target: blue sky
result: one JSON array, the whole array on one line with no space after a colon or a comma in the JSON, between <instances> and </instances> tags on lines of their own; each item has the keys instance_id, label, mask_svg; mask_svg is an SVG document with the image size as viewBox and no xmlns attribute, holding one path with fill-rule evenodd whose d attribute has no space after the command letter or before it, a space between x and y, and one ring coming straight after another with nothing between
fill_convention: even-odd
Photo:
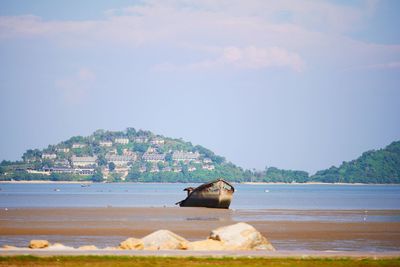
<instances>
[{"instance_id":1,"label":"blue sky","mask_svg":"<svg viewBox=\"0 0 400 267\"><path fill-rule=\"evenodd\" d=\"M266 166L305 170L312 172L355 158L366 150L380 148L400 138L400 34L399 1L256 1L201 1L183 0L149 1L9 1L2 0L0 6L0 116L2 128L0 142L0 159L15 160L28 148L42 148L66 139L73 135L87 135L97 129L122 130L128 127L147 129L166 136L177 137L206 146L234 163L246 168L262 169Z\"/></svg>"}]
</instances>

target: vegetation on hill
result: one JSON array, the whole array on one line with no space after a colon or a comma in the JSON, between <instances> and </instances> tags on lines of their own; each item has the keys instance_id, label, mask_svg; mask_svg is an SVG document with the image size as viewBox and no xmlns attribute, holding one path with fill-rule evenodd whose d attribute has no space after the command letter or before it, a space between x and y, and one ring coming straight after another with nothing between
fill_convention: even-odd
<instances>
[{"instance_id":1,"label":"vegetation on hill","mask_svg":"<svg viewBox=\"0 0 400 267\"><path fill-rule=\"evenodd\" d=\"M348 162L344 162L338 167L334 166L328 169L319 171L314 175L309 178L313 181L332 183L400 183L400 141L392 143L383 149L367 151L355 160Z\"/></svg>"},{"instance_id":2,"label":"vegetation on hill","mask_svg":"<svg viewBox=\"0 0 400 267\"><path fill-rule=\"evenodd\" d=\"M304 171L292 170L285 170L279 169L275 167L268 167L270 168L266 168L266 169L263 180L265 182L282 182L289 183L293 182L302 183L307 182L309 178L309 174L308 173Z\"/></svg>"},{"instance_id":3,"label":"vegetation on hill","mask_svg":"<svg viewBox=\"0 0 400 267\"><path fill-rule=\"evenodd\" d=\"M51 180L55 181L62 180L90 180L98 182L104 181L111 182L127 181L138 182L201 182L222 177L230 181L242 182L251 180L253 175L250 171L246 171L227 161L222 157L217 155L210 150L199 145L194 146L190 142L186 142L181 139L175 139L153 134L152 132L129 128L124 131L112 131L98 130L89 136L75 136L56 145L50 145L43 150L35 149L29 149L22 155L22 161L13 162L3 161L0 165L0 179L5 180ZM76 162L86 160L90 163Z\"/></svg>"},{"instance_id":4,"label":"vegetation on hill","mask_svg":"<svg viewBox=\"0 0 400 267\"><path fill-rule=\"evenodd\" d=\"M204 147L187 142L181 139L176 139L154 134L152 132L128 128L124 131L112 131L98 130L89 136L75 136L56 145L50 145L44 149L29 149L22 156L22 161L4 161L0 163L0 180L42 180L65 181L72 180L77 181L90 180L96 182L118 182L122 181L141 182L206 182L220 177L232 182L269 182L302 183L310 181L334 183L338 182L349 183L400 183L400 142L395 142L383 149L365 152L362 156L355 160L343 163L340 167L332 167L326 170L319 171L314 175L310 177L307 172L295 170L284 170L273 167L267 168L263 171L244 170Z\"/></svg>"}]
</instances>

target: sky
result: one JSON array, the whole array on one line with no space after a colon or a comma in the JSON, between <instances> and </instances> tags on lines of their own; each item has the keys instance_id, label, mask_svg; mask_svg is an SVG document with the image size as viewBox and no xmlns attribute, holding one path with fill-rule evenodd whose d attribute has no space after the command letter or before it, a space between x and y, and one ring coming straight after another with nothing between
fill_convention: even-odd
<instances>
[{"instance_id":1,"label":"sky","mask_svg":"<svg viewBox=\"0 0 400 267\"><path fill-rule=\"evenodd\" d=\"M364 151L381 148L400 138L400 1L392 0L353 1L263 0L224 0L104 1L0 0L0 160L19 160L26 149L41 149L76 135L89 135L97 129L118 130L133 127L202 145L243 168L260 170L273 166L286 169L306 170L310 173L357 158Z\"/></svg>"}]
</instances>

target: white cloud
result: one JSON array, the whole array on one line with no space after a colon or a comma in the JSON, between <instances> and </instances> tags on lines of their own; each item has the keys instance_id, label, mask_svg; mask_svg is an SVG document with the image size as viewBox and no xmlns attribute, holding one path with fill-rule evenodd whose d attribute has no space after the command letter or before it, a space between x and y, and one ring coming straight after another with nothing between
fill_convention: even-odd
<instances>
[{"instance_id":1,"label":"white cloud","mask_svg":"<svg viewBox=\"0 0 400 267\"><path fill-rule=\"evenodd\" d=\"M400 47L370 44L350 38L344 34L358 28L373 12L377 4L375 0L366 1L356 5L345 4L341 5L326 1L301 0L297 1L282 0L277 1L250 0L246 1L230 0L214 1L176 0L154 1L150 0L130 7L105 11L105 19L80 21L47 21L35 16L0 17L0 42L10 38L43 38L62 45L95 45L99 43L103 45L124 46L131 49L137 47L168 48L173 50L170 61L163 59L154 68L159 69L177 70L184 67L201 68L214 68L222 65L238 68L256 69L277 67L300 71L305 69L305 61L309 67L315 64L333 66L340 69L345 69L355 64L362 65L378 64L383 59L397 60L400 56ZM189 59L184 63L177 63L176 55L181 49L200 56ZM148 53L152 53L149 48Z\"/></svg>"},{"instance_id":2,"label":"white cloud","mask_svg":"<svg viewBox=\"0 0 400 267\"><path fill-rule=\"evenodd\" d=\"M70 76L63 79L60 79L55 82L56 86L61 90L61 94L64 100L65 101L70 104L79 104L87 98L91 90L96 79L95 73L91 70L87 68L80 68L75 74Z\"/></svg>"},{"instance_id":3,"label":"white cloud","mask_svg":"<svg viewBox=\"0 0 400 267\"><path fill-rule=\"evenodd\" d=\"M222 48L222 50L219 57L190 64L186 66L181 66L181 68L204 69L209 69L220 68L230 66L241 69L257 69L275 67L288 67L295 71L300 72L304 69L305 64L301 58L297 54L278 47L272 47L260 48L252 46L241 48L233 46ZM167 70L171 70L171 65L165 69Z\"/></svg>"}]
</instances>

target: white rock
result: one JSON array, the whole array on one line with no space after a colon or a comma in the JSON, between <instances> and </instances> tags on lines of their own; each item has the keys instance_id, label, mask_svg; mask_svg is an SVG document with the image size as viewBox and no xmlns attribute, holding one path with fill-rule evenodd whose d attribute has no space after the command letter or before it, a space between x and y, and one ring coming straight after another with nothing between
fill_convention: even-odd
<instances>
[{"instance_id":1,"label":"white rock","mask_svg":"<svg viewBox=\"0 0 400 267\"><path fill-rule=\"evenodd\" d=\"M29 248L34 249L41 249L49 247L50 243L46 240L31 240L29 246Z\"/></svg>"},{"instance_id":2,"label":"white rock","mask_svg":"<svg viewBox=\"0 0 400 267\"><path fill-rule=\"evenodd\" d=\"M238 223L236 224L218 228L214 230L210 233L209 239L221 241L226 245L236 250L265 250L274 251L275 249L269 241L264 237L252 226L246 223Z\"/></svg>"},{"instance_id":3,"label":"white rock","mask_svg":"<svg viewBox=\"0 0 400 267\"><path fill-rule=\"evenodd\" d=\"M142 241L144 245L144 249L147 250L152 250L156 249L161 250L184 249L188 249L187 248L188 241L182 237L170 231L166 230L159 230L157 231L152 233L142 238Z\"/></svg>"},{"instance_id":4,"label":"white rock","mask_svg":"<svg viewBox=\"0 0 400 267\"><path fill-rule=\"evenodd\" d=\"M144 244L143 244L142 240L134 238L129 238L124 241L120 243L118 248L120 249L129 250L141 250L144 248Z\"/></svg>"}]
</instances>

